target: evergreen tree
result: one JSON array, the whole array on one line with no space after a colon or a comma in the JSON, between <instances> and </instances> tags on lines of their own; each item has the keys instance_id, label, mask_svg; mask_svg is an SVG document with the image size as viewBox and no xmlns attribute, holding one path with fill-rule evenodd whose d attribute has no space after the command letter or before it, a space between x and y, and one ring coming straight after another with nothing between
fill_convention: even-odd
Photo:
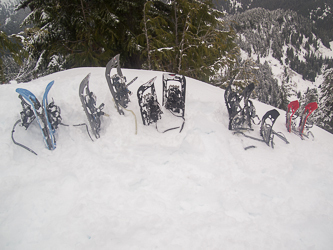
<instances>
[{"instance_id":1,"label":"evergreen tree","mask_svg":"<svg viewBox=\"0 0 333 250\"><path fill-rule=\"evenodd\" d=\"M330 132L333 133L333 94L332 96L333 90L333 70L332 68L326 71L325 74L325 79L321 86L320 100L319 105L319 110L318 110L320 114L317 120L317 124L321 127Z\"/></svg>"},{"instance_id":2,"label":"evergreen tree","mask_svg":"<svg viewBox=\"0 0 333 250\"><path fill-rule=\"evenodd\" d=\"M85 66L105 66L109 59L118 53L122 54L122 61L126 67L140 67L140 52L136 43L135 38L141 31L138 24L142 18L142 12L144 0L129 1L83 0L74 0L70 1L64 0L23 0L18 9L29 7L32 11L23 24L32 24L34 27L27 30L27 38L26 47L31 57L30 61L38 62L35 68L38 73L42 71L44 75L50 63L58 69ZM54 62L60 64L57 67Z\"/></svg>"},{"instance_id":3,"label":"evergreen tree","mask_svg":"<svg viewBox=\"0 0 333 250\"><path fill-rule=\"evenodd\" d=\"M148 58L148 62L147 66L153 69L183 74L198 79L208 82L213 74L217 70L234 59L238 51L236 46L233 41L235 36L234 32L226 27L219 19L223 14L213 9L212 0L206 0L201 1L193 0L174 0L168 2L162 7L161 1L147 1L144 10L144 19L142 25L144 32L140 40L143 45L145 54ZM157 2L159 2L159 8L157 8Z\"/></svg>"},{"instance_id":4,"label":"evergreen tree","mask_svg":"<svg viewBox=\"0 0 333 250\"><path fill-rule=\"evenodd\" d=\"M6 77L4 73L4 60L6 60L6 62L11 59L8 58L13 58L16 63L21 64L22 59L21 48L21 41L20 37L16 35L12 35L8 37L3 31L0 31L0 83L3 83L11 79L6 79Z\"/></svg>"}]
</instances>

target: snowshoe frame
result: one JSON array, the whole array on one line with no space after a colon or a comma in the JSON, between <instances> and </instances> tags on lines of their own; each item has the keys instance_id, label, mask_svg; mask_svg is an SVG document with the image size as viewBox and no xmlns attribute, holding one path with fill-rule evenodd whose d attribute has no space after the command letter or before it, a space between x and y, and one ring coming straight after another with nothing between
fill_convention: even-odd
<instances>
[{"instance_id":1,"label":"snowshoe frame","mask_svg":"<svg viewBox=\"0 0 333 250\"><path fill-rule=\"evenodd\" d=\"M83 108L88 119L89 124L94 135L95 135L96 139L100 138L100 133L99 135L101 124L100 116L104 115L104 112L101 110L105 107L103 102L99 107L96 107L96 97L93 92L91 92L89 88L89 84L90 72L82 81L79 88L79 95L82 105Z\"/></svg>"},{"instance_id":2,"label":"snowshoe frame","mask_svg":"<svg viewBox=\"0 0 333 250\"><path fill-rule=\"evenodd\" d=\"M151 79L146 83L140 86L137 91L138 103L139 103L140 111L142 119L144 125L150 125L151 123L155 123L158 121L157 120L161 119L161 114L163 113L159 104L157 100L157 97L155 89L154 82L157 78L155 77ZM145 93L148 92L149 90L149 93Z\"/></svg>"},{"instance_id":3,"label":"snowshoe frame","mask_svg":"<svg viewBox=\"0 0 333 250\"><path fill-rule=\"evenodd\" d=\"M252 102L249 98L254 88L254 83L250 83L243 91L242 94L232 91L231 87L234 80L234 77L230 82L225 92L224 96L229 116L229 121L228 130L252 130L252 121L254 124L254 119L257 118L259 119L257 115L256 116L256 111L254 106ZM244 107L241 107L241 101L244 100Z\"/></svg>"}]
</instances>

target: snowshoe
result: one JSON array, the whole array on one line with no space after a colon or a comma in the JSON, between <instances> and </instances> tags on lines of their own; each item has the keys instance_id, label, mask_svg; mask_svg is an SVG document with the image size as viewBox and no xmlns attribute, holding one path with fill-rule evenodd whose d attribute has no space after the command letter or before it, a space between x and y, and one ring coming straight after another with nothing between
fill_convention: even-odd
<instances>
[{"instance_id":1,"label":"snowshoe","mask_svg":"<svg viewBox=\"0 0 333 250\"><path fill-rule=\"evenodd\" d=\"M128 86L134 82L137 78L136 76L132 81L127 84L126 83L126 77L124 77L120 67L119 57L120 55L118 54L110 60L106 66L105 76L111 93L115 103L118 113L122 115L125 113L122 109L123 108L127 108L128 103L130 102L129 95L132 94L128 89ZM111 76L111 71L113 68L117 68L117 73Z\"/></svg>"},{"instance_id":2,"label":"snowshoe","mask_svg":"<svg viewBox=\"0 0 333 250\"><path fill-rule=\"evenodd\" d=\"M275 135L277 136L288 144L290 144L289 143L285 136L280 132L276 132L273 130L273 126L276 121L276 120L280 114L279 113L276 109L274 109L269 111L262 117L260 131L260 136L263 138L258 138L250 136L238 130L235 131L234 134L241 134L246 137L255 140L259 141L264 142L269 146L273 147L274 149L274 144L273 140ZM249 148L254 147L255 146L252 146L245 148L245 150Z\"/></svg>"},{"instance_id":3,"label":"snowshoe","mask_svg":"<svg viewBox=\"0 0 333 250\"><path fill-rule=\"evenodd\" d=\"M186 85L186 81L184 76L176 74L164 73L162 77L163 85L163 93L162 106L169 110L173 113L177 113L178 114L182 117L184 118L185 110L185 103Z\"/></svg>"},{"instance_id":4,"label":"snowshoe","mask_svg":"<svg viewBox=\"0 0 333 250\"><path fill-rule=\"evenodd\" d=\"M79 88L79 96L83 107L89 122L92 131L96 138L96 139L100 138L100 133L99 135L101 123L100 116L104 115L104 112L101 110L105 107L103 102L99 107L96 107L96 99L97 99L94 93L90 91L89 86L89 84L90 72L82 81Z\"/></svg>"},{"instance_id":5,"label":"snowshoe","mask_svg":"<svg viewBox=\"0 0 333 250\"><path fill-rule=\"evenodd\" d=\"M262 136L263 140L267 145L272 147L273 149L274 145L273 140L275 132L273 130L273 126L277 118L279 117L280 113L275 109L269 111L262 117L260 131L260 135Z\"/></svg>"},{"instance_id":6,"label":"snowshoe","mask_svg":"<svg viewBox=\"0 0 333 250\"><path fill-rule=\"evenodd\" d=\"M161 119L161 114L163 113L159 104L157 100L157 97L155 89L154 82L156 80L156 76L146 83L140 86L137 92L138 101L140 109L140 111L142 119L144 125L150 125L151 123L155 123L158 121L157 120Z\"/></svg>"},{"instance_id":7,"label":"snowshoe","mask_svg":"<svg viewBox=\"0 0 333 250\"><path fill-rule=\"evenodd\" d=\"M259 119L256 114L256 110L252 102L249 98L254 88L254 84L252 83L247 86L241 94L237 92L232 91L231 87L234 79L233 78L225 91L225 95L224 95L227 108L229 116L229 123L228 130L252 130L252 122L255 123L254 120L255 118ZM241 104L243 100L243 108Z\"/></svg>"},{"instance_id":8,"label":"snowshoe","mask_svg":"<svg viewBox=\"0 0 333 250\"><path fill-rule=\"evenodd\" d=\"M21 100L21 104L23 109L20 113L21 119L16 122L13 127L12 132L12 139L15 144L20 146L24 148L37 155L34 151L27 147L17 142L14 138L15 127L19 124L27 129L34 120L36 119L42 132L43 138L46 146L49 150L53 150L56 148L55 131L61 121L60 108L54 104L53 100L49 105L47 98L49 92L55 81L51 81L47 86L43 96L42 106L36 97L36 96L27 89L17 88L16 91L18 93Z\"/></svg>"},{"instance_id":9,"label":"snowshoe","mask_svg":"<svg viewBox=\"0 0 333 250\"><path fill-rule=\"evenodd\" d=\"M293 101L288 104L286 116L286 123L287 131L290 132L291 132L292 128L293 116L298 109L299 108L299 104L298 100L294 100L296 101Z\"/></svg>"}]
</instances>

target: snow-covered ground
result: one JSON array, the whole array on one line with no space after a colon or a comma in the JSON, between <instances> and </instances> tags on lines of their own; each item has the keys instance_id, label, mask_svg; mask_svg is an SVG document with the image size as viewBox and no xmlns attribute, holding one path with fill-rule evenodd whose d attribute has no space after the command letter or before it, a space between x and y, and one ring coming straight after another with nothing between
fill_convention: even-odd
<instances>
[{"instance_id":1,"label":"snow-covered ground","mask_svg":"<svg viewBox=\"0 0 333 250\"><path fill-rule=\"evenodd\" d=\"M154 126L143 126L135 93L139 86L157 75L155 85L160 103L162 92L162 73L142 70L122 70L128 81L138 75L138 79L129 87L133 93L129 107L135 114L138 121L138 131L135 135L135 118L129 111L122 117L116 111L104 75L105 68L78 68L50 75L28 83L0 85L0 153L0 249L81 249L190 249L255 249L303 249L333 249L333 135L315 126L312 130L316 140L302 140L294 134L288 134L285 127L285 111L281 111L273 130L285 133L290 145L276 137L274 150L261 142L234 135L228 129L228 116L222 89L188 78L186 99L185 126L181 134L174 130L163 134L158 132ZM90 89L97 95L97 104L105 103L105 112L111 116L103 118L100 140L91 141L83 127L58 127L57 148L53 151L46 150L38 126L35 121L27 131L20 127L16 127L15 139L37 151L38 157L15 145L11 139L12 126L19 117L21 106L15 89L19 87L30 89L40 100L46 86L52 80L56 80L48 97L61 107L64 124L75 124L87 121L78 96L79 84L90 71ZM158 125L161 130L183 122L165 111ZM255 106L260 117L273 107L254 101ZM250 135L260 138L257 125ZM256 145L254 149L243 150L245 146Z\"/></svg>"}]
</instances>

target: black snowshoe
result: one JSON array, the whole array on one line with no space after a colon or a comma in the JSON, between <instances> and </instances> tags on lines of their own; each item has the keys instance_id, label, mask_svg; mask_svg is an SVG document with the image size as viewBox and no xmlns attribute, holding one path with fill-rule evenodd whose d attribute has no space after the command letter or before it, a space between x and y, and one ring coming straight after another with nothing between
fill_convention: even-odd
<instances>
[{"instance_id":1,"label":"black snowshoe","mask_svg":"<svg viewBox=\"0 0 333 250\"><path fill-rule=\"evenodd\" d=\"M131 91L128 90L128 86L134 82L137 78L136 76L132 81L130 81L127 85L126 82L126 77L124 77L120 67L119 57L120 55L118 54L110 60L106 66L105 76L111 93L115 103L118 113L122 115L125 113L122 109L122 107L126 109L129 102L130 102L129 95L132 94ZM117 68L117 73L111 76L111 71L113 68Z\"/></svg>"},{"instance_id":2,"label":"black snowshoe","mask_svg":"<svg viewBox=\"0 0 333 250\"><path fill-rule=\"evenodd\" d=\"M255 123L254 119L260 119L256 114L256 110L252 102L249 98L254 88L254 84L252 83L247 86L241 94L237 92L232 91L231 87L234 79L233 78L225 91L225 95L224 96L229 116L229 123L228 130L252 130L252 123L256 124ZM243 106L241 105L243 100Z\"/></svg>"},{"instance_id":3,"label":"black snowshoe","mask_svg":"<svg viewBox=\"0 0 333 250\"><path fill-rule=\"evenodd\" d=\"M269 146L273 147L274 149L274 144L273 140L275 135L281 139L288 144L290 144L289 143L285 136L280 132L276 132L273 130L273 126L275 123L280 114L276 109L273 109L269 111L262 117L260 130L260 134L262 138L263 139L250 136L240 131L237 131L233 133L236 134L241 134L246 137L252 139L259 141L264 142ZM251 146L247 148L250 148L255 146Z\"/></svg>"},{"instance_id":4,"label":"black snowshoe","mask_svg":"<svg viewBox=\"0 0 333 250\"><path fill-rule=\"evenodd\" d=\"M157 97L154 84L156 77L154 77L146 83L140 86L137 92L138 101L140 109L140 111L142 119L144 125L149 125L157 122L157 120L161 119L161 115L162 113L160 105L157 100Z\"/></svg>"},{"instance_id":5,"label":"black snowshoe","mask_svg":"<svg viewBox=\"0 0 333 250\"><path fill-rule=\"evenodd\" d=\"M97 99L94 93L89 90L89 84L90 72L82 81L79 88L79 96L83 107L89 122L92 131L96 138L96 139L100 138L100 133L99 135L101 124L100 116L106 114L102 111L104 107L104 103L103 103L98 107L96 107L96 99Z\"/></svg>"},{"instance_id":6,"label":"black snowshoe","mask_svg":"<svg viewBox=\"0 0 333 250\"><path fill-rule=\"evenodd\" d=\"M163 106L170 111L170 112L179 114L180 117L184 118L185 110L185 102L186 86L186 82L185 77L181 75L168 73L164 73L162 78L163 84L163 95L162 106Z\"/></svg>"}]
</instances>

